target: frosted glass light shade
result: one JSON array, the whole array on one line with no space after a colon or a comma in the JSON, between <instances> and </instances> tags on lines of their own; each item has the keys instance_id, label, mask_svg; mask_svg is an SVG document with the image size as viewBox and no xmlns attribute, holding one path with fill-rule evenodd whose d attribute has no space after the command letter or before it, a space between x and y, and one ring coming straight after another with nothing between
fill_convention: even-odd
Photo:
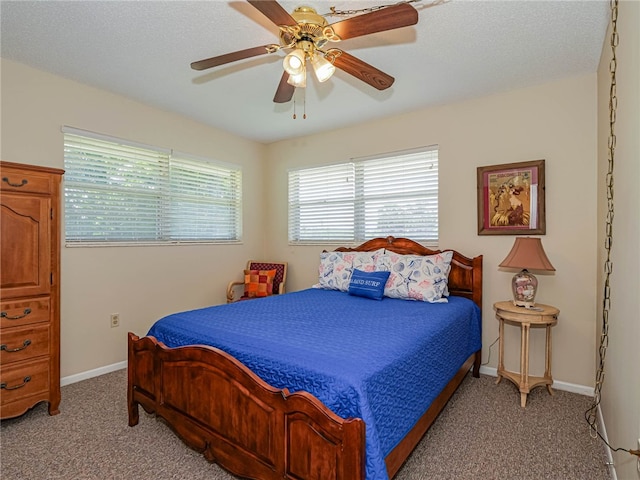
<instances>
[{"instance_id":1,"label":"frosted glass light shade","mask_svg":"<svg viewBox=\"0 0 640 480\"><path fill-rule=\"evenodd\" d=\"M319 55L314 55L311 59L311 64L314 70L316 76L319 82L323 82L327 80L334 74L335 70L334 65L323 57Z\"/></svg>"},{"instance_id":2,"label":"frosted glass light shade","mask_svg":"<svg viewBox=\"0 0 640 480\"><path fill-rule=\"evenodd\" d=\"M305 88L306 86L306 71L304 68L299 74L293 75L290 74L287 83L297 88Z\"/></svg>"},{"instance_id":3,"label":"frosted glass light shade","mask_svg":"<svg viewBox=\"0 0 640 480\"><path fill-rule=\"evenodd\" d=\"M283 63L284 70L291 75L298 75L305 70L305 53L299 49L295 49L284 58Z\"/></svg>"}]
</instances>

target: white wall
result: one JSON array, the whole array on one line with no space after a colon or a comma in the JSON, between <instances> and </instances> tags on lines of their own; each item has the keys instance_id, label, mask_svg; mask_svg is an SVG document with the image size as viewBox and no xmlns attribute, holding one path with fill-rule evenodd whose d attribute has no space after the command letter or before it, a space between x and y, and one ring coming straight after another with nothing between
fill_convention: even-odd
<instances>
[{"instance_id":1,"label":"white wall","mask_svg":"<svg viewBox=\"0 0 640 480\"><path fill-rule=\"evenodd\" d=\"M553 330L553 375L555 380L586 386L593 386L596 309L596 194L597 131L596 74L591 74L535 87L420 111L322 134L270 144L267 149L270 201L267 210L269 230L268 248L271 257L290 261L289 291L305 288L316 282L318 255L325 246L294 247L287 244L287 169L301 165L314 165L344 161L351 158L435 144L440 147L440 248L455 248L467 256L484 255L484 286L483 339L485 361L488 354L487 348L497 337L497 325L492 308L494 302L510 298L510 282L514 272L499 271L497 266L508 253L514 241L515 236L477 236L476 167L481 166L542 159L546 159L546 176L547 234L541 238L545 249L556 270L554 275L539 275L540 286L537 301L557 306L561 311L558 324ZM517 369L519 356L519 331L514 327L506 327L506 368ZM531 355L532 374L543 372L543 329L532 332ZM497 349L493 348L490 366L497 365Z\"/></svg>"},{"instance_id":2,"label":"white wall","mask_svg":"<svg viewBox=\"0 0 640 480\"><path fill-rule=\"evenodd\" d=\"M259 211L253 208L244 208L244 241L241 245L203 246L80 248L61 248L61 375L65 377L126 360L126 335L129 330L144 336L153 321L169 313L224 302L226 285L231 279L238 279L247 260L264 253L263 222ZM264 146L211 128L171 113L152 108L132 100L39 71L15 62L3 59L1 65L2 94L1 159L7 161L63 168L63 137L60 128L66 125L232 163L243 166L244 206L260 205L264 194L262 181ZM110 313L120 313L120 328L109 328Z\"/></svg>"},{"instance_id":3,"label":"white wall","mask_svg":"<svg viewBox=\"0 0 640 480\"><path fill-rule=\"evenodd\" d=\"M609 312L608 347L605 359L605 377L602 393L602 411L610 443L615 447L637 449L637 442L640 437L640 375L637 370L640 365L640 316L639 311L640 271L640 191L637 187L640 182L640 55L638 47L640 43L640 3L636 1L620 1L618 20L619 43L616 53L618 67L616 77L618 104L615 126L616 144L614 160L614 199L613 240L611 254L613 269L610 279L610 292L611 306ZM596 340L602 331L603 266L605 261L604 240L604 226L608 205L605 186L608 161L610 67L611 51L609 30L598 72L598 92L599 120L598 145L599 159L598 163L599 237L598 277L599 319ZM637 458L625 452L613 453L618 479L628 480L640 478L636 468Z\"/></svg>"}]
</instances>

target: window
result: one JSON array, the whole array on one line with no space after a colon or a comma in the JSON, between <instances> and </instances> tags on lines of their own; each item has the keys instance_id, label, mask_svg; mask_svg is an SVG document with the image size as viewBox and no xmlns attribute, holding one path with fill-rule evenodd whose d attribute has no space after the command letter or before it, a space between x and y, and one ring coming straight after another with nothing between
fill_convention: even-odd
<instances>
[{"instance_id":1,"label":"window","mask_svg":"<svg viewBox=\"0 0 640 480\"><path fill-rule=\"evenodd\" d=\"M408 237L432 245L437 245L438 237L438 146L433 146L414 150L382 155L334 165L294 170L289 172L289 242L293 244L309 244L347 242L359 243L372 238L389 236Z\"/></svg>"},{"instance_id":2,"label":"window","mask_svg":"<svg viewBox=\"0 0 640 480\"><path fill-rule=\"evenodd\" d=\"M64 167L65 234L67 246L199 243L235 242L241 240L241 171L239 167L191 157L158 148L140 145L64 127Z\"/></svg>"}]
</instances>

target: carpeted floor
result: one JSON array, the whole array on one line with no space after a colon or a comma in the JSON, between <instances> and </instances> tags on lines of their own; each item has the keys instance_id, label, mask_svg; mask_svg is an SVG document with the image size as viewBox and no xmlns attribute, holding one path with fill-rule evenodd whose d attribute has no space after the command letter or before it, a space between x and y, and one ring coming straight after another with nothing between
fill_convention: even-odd
<instances>
[{"instance_id":1,"label":"carpeted floor","mask_svg":"<svg viewBox=\"0 0 640 480\"><path fill-rule=\"evenodd\" d=\"M529 396L526 409L519 407L519 392L508 380L495 385L495 378L487 376L476 379L468 376L442 413L395 478L399 480L446 479L507 479L609 480L604 445L591 438L583 414L592 400L588 397L557 390L551 397L544 388L537 388ZM142 412L139 425L132 428L127 425L126 390L126 371L122 370L64 387L62 393L61 414L50 418L45 404L40 404L21 417L1 422L0 445L0 476L2 480L143 479L231 480L235 478L184 445L163 422Z\"/></svg>"}]
</instances>

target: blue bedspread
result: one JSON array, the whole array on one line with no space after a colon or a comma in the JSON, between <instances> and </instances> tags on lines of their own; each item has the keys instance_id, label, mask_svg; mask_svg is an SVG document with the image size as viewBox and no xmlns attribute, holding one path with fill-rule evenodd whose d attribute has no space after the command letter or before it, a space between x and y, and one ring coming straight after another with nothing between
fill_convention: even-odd
<instances>
[{"instance_id":1,"label":"blue bedspread","mask_svg":"<svg viewBox=\"0 0 640 480\"><path fill-rule=\"evenodd\" d=\"M387 298L379 301L349 295L343 292L318 289L309 289L298 292L173 314L157 321L147 333L170 347L198 344L215 346L234 356L273 387L310 391L340 417L361 417L366 423L366 471L368 480L388 479L384 459L412 427L469 356L481 348L481 317L479 308L471 301L460 297L449 297L449 302L436 304Z\"/></svg>"}]
</instances>

